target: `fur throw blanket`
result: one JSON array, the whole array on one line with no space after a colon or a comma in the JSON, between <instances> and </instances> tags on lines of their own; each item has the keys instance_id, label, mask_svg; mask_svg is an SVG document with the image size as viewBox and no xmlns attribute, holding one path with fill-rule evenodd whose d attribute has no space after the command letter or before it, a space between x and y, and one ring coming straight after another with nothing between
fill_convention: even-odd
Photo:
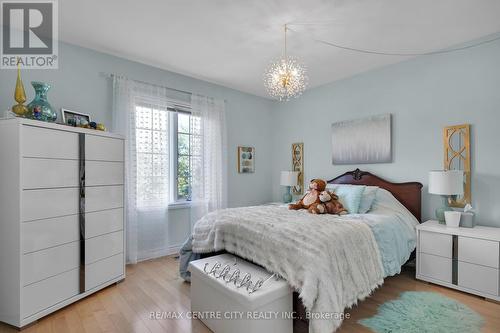
<instances>
[{"instance_id":1,"label":"fur throw blanket","mask_svg":"<svg viewBox=\"0 0 500 333\"><path fill-rule=\"evenodd\" d=\"M259 206L220 210L207 215L197 222L194 228L193 251L197 253L205 253L224 250L252 261L264 267L269 271L280 275L298 292L307 310L312 313L310 324L310 333L332 333L341 325L342 319L325 319L325 314L331 318L337 318L348 308L370 295L373 290L383 283L384 272L377 244L370 228L362 220L347 216L313 215L303 211L290 211L284 206Z\"/></svg>"}]
</instances>

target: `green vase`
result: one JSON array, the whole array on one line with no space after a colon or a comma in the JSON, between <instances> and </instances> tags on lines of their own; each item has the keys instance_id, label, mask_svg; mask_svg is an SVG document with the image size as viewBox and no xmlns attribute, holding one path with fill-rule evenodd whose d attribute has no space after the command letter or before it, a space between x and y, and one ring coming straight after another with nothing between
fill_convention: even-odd
<instances>
[{"instance_id":1,"label":"green vase","mask_svg":"<svg viewBox=\"0 0 500 333\"><path fill-rule=\"evenodd\" d=\"M47 93L51 86L46 83L33 81L31 83L34 89L36 94L33 100L28 105L28 111L27 118L51 122L55 122L57 119L57 114L50 104L47 99Z\"/></svg>"},{"instance_id":2,"label":"green vase","mask_svg":"<svg viewBox=\"0 0 500 333\"><path fill-rule=\"evenodd\" d=\"M284 194L283 195L283 202L286 203L290 203L292 201L291 188L290 186L286 186L286 189Z\"/></svg>"},{"instance_id":3,"label":"green vase","mask_svg":"<svg viewBox=\"0 0 500 333\"><path fill-rule=\"evenodd\" d=\"M448 202L448 196L443 195L442 197L443 205L440 207L436 209L435 213L438 220L440 224L446 224L445 221L445 213L446 211L450 211L454 210L450 208Z\"/></svg>"}]
</instances>

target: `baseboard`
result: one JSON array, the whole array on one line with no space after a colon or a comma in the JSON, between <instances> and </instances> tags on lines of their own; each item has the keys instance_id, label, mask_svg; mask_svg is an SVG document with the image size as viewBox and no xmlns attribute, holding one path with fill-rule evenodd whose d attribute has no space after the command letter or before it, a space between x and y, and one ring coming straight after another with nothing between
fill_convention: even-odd
<instances>
[{"instance_id":1,"label":"baseboard","mask_svg":"<svg viewBox=\"0 0 500 333\"><path fill-rule=\"evenodd\" d=\"M161 257L168 256L175 254L178 254L180 249L182 246L182 244L177 244L164 249L149 251L147 253L143 253L143 254L139 259L138 257L138 262L142 261L149 260Z\"/></svg>"},{"instance_id":2,"label":"baseboard","mask_svg":"<svg viewBox=\"0 0 500 333\"><path fill-rule=\"evenodd\" d=\"M488 302L495 303L500 305L500 301L496 300L486 297L484 297L484 300Z\"/></svg>"}]
</instances>

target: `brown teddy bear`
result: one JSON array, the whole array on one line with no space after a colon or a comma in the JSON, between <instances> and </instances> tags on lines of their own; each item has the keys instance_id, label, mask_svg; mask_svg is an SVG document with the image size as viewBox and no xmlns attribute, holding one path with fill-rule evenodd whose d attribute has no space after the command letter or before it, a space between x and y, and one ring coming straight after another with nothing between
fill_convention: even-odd
<instances>
[{"instance_id":1,"label":"brown teddy bear","mask_svg":"<svg viewBox=\"0 0 500 333\"><path fill-rule=\"evenodd\" d=\"M312 179L309 185L309 189L306 193L297 203L289 205L289 209L294 210L307 209L310 213L315 214L321 214L326 213L326 207L321 203L320 198L320 193L325 190L326 186L326 181L319 179Z\"/></svg>"},{"instance_id":2,"label":"brown teddy bear","mask_svg":"<svg viewBox=\"0 0 500 333\"><path fill-rule=\"evenodd\" d=\"M325 190L320 193L319 198L321 202L324 206L327 214L343 215L348 213L346 209L343 206L338 199L338 196L334 193L327 190Z\"/></svg>"}]
</instances>

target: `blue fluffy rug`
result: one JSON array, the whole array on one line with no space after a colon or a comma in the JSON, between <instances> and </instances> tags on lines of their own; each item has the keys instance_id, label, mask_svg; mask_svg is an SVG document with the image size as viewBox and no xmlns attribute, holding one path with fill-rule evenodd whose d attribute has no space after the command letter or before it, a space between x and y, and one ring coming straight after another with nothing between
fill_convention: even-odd
<instances>
[{"instance_id":1,"label":"blue fluffy rug","mask_svg":"<svg viewBox=\"0 0 500 333\"><path fill-rule=\"evenodd\" d=\"M441 294L430 292L405 292L400 295L400 298L385 303L379 307L377 315L366 319L360 320L359 323L369 328L378 333L422 333L426 332L433 333L467 333L480 332L484 322L481 316L466 306L456 301L443 296Z\"/></svg>"}]
</instances>

